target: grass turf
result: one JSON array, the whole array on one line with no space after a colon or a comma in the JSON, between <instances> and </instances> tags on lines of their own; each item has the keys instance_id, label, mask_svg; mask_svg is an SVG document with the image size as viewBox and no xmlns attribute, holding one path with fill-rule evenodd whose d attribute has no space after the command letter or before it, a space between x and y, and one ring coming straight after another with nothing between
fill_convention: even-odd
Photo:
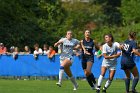
<instances>
[{"instance_id":1,"label":"grass turf","mask_svg":"<svg viewBox=\"0 0 140 93\"><path fill-rule=\"evenodd\" d=\"M54 84L58 81L52 80L26 80L28 81L20 80L5 80L1 79L0 82L0 93L96 93L95 90L91 90L89 86L86 81L78 80L77 81L79 85L79 87L77 91L73 91L73 88L71 82L68 80L64 80L63 83L62 87L58 87ZM108 88L107 92L110 93L125 93L125 89L124 82L123 80L115 80L111 83L113 84ZM140 92L140 83L138 84L136 89ZM105 82L103 82L102 86L103 86Z\"/></svg>"}]
</instances>

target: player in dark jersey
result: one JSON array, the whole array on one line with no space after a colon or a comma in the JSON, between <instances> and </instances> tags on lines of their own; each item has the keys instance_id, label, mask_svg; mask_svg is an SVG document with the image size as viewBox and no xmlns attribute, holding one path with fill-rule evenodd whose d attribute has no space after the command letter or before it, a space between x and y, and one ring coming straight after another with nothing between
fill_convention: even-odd
<instances>
[{"instance_id":1,"label":"player in dark jersey","mask_svg":"<svg viewBox=\"0 0 140 93\"><path fill-rule=\"evenodd\" d=\"M88 82L92 89L95 89L96 83L95 78L92 72L91 71L94 60L93 48L95 44L95 41L94 40L90 38L90 34L91 34L89 30L86 30L84 34L85 36L85 37L82 41L81 39L82 53L82 67L84 71L84 73Z\"/></svg>"},{"instance_id":2,"label":"player in dark jersey","mask_svg":"<svg viewBox=\"0 0 140 93\"><path fill-rule=\"evenodd\" d=\"M124 44L123 43L120 47L122 50L122 54L121 65L121 69L124 70L124 71L126 75L125 83L126 89L126 93L129 93L130 82L131 74L131 72L134 77L132 87L132 93L137 93L135 89L136 86L139 80L139 73L133 58L134 57L134 53L135 54L140 56L140 54L137 50L136 52L136 46L137 48L135 40L136 38L136 33L134 32L130 32L128 38L129 39L125 41Z\"/></svg>"}]
</instances>

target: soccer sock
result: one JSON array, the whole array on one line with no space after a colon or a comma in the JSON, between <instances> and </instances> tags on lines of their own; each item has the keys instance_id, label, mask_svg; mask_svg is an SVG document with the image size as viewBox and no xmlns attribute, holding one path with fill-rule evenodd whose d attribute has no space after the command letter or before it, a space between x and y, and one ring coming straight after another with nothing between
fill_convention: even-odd
<instances>
[{"instance_id":1,"label":"soccer sock","mask_svg":"<svg viewBox=\"0 0 140 93\"><path fill-rule=\"evenodd\" d=\"M140 78L136 77L133 79L132 90L133 91L135 91L135 88L138 83L139 79Z\"/></svg>"},{"instance_id":2,"label":"soccer sock","mask_svg":"<svg viewBox=\"0 0 140 93\"><path fill-rule=\"evenodd\" d=\"M99 89L103 80L103 76L101 75L100 74L98 81L98 87Z\"/></svg>"},{"instance_id":3,"label":"soccer sock","mask_svg":"<svg viewBox=\"0 0 140 93\"><path fill-rule=\"evenodd\" d=\"M126 78L125 81L126 91L129 92L130 82L130 78Z\"/></svg>"},{"instance_id":4,"label":"soccer sock","mask_svg":"<svg viewBox=\"0 0 140 93\"><path fill-rule=\"evenodd\" d=\"M64 67L62 66L60 66L59 75L59 83L63 82L62 81L63 76L64 72Z\"/></svg>"},{"instance_id":5,"label":"soccer sock","mask_svg":"<svg viewBox=\"0 0 140 93\"><path fill-rule=\"evenodd\" d=\"M107 80L105 85L104 88L105 89L106 89L110 86L112 81L111 80Z\"/></svg>"},{"instance_id":6,"label":"soccer sock","mask_svg":"<svg viewBox=\"0 0 140 93\"><path fill-rule=\"evenodd\" d=\"M91 75L87 76L86 78L88 82L91 87L94 87L92 82Z\"/></svg>"},{"instance_id":7,"label":"soccer sock","mask_svg":"<svg viewBox=\"0 0 140 93\"><path fill-rule=\"evenodd\" d=\"M90 75L90 76L93 83L96 84L96 81L94 76L92 72Z\"/></svg>"},{"instance_id":8,"label":"soccer sock","mask_svg":"<svg viewBox=\"0 0 140 93\"><path fill-rule=\"evenodd\" d=\"M69 77L71 81L74 86L77 86L77 83L74 77Z\"/></svg>"}]
</instances>

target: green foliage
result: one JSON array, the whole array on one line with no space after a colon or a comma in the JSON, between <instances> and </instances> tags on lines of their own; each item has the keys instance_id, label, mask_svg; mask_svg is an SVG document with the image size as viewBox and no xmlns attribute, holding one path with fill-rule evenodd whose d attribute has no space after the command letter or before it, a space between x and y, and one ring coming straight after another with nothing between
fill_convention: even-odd
<instances>
[{"instance_id":1,"label":"green foliage","mask_svg":"<svg viewBox=\"0 0 140 93\"><path fill-rule=\"evenodd\" d=\"M83 32L86 28L92 31L92 38L93 38L100 42L103 42L103 35L106 33L111 33L115 36L115 40L121 42L126 39L129 32L130 31L134 31L138 32L138 36L140 36L139 29L140 31L140 15L140 11L138 11L140 7L140 1L138 0L91 0L90 3L81 3L76 1L73 3L62 3L61 0L0 0L0 42L2 42L7 46L9 47L13 45L21 48L22 50L25 45L28 45L33 48L34 43L38 43L42 46L45 42L51 45L59 39L65 36L67 30L72 30L74 33L74 37L78 39L82 39L84 37Z\"/></svg>"}]
</instances>

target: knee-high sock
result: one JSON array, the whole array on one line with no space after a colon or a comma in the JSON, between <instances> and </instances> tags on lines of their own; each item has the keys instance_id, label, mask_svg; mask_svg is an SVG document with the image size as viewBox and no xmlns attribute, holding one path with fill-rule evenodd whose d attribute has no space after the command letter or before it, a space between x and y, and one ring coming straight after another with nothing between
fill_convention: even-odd
<instances>
[{"instance_id":1,"label":"knee-high sock","mask_svg":"<svg viewBox=\"0 0 140 93\"><path fill-rule=\"evenodd\" d=\"M88 82L91 87L94 87L91 77L91 75L87 76L86 78Z\"/></svg>"},{"instance_id":2,"label":"knee-high sock","mask_svg":"<svg viewBox=\"0 0 140 93\"><path fill-rule=\"evenodd\" d=\"M95 84L96 84L96 81L94 76L93 73L90 74L92 82Z\"/></svg>"},{"instance_id":3,"label":"knee-high sock","mask_svg":"<svg viewBox=\"0 0 140 93\"><path fill-rule=\"evenodd\" d=\"M126 91L129 92L130 82L130 78L126 78L125 81Z\"/></svg>"},{"instance_id":4,"label":"knee-high sock","mask_svg":"<svg viewBox=\"0 0 140 93\"><path fill-rule=\"evenodd\" d=\"M103 80L103 76L101 75L100 74L98 81L98 85L97 85L98 87L99 89Z\"/></svg>"},{"instance_id":5,"label":"knee-high sock","mask_svg":"<svg viewBox=\"0 0 140 93\"><path fill-rule=\"evenodd\" d=\"M104 88L106 89L110 86L112 81L111 80L107 80L105 85Z\"/></svg>"},{"instance_id":6,"label":"knee-high sock","mask_svg":"<svg viewBox=\"0 0 140 93\"><path fill-rule=\"evenodd\" d=\"M139 79L139 77L135 77L133 80L132 89L132 91L135 91L135 88L138 83Z\"/></svg>"},{"instance_id":7,"label":"knee-high sock","mask_svg":"<svg viewBox=\"0 0 140 93\"><path fill-rule=\"evenodd\" d=\"M74 77L69 77L71 81L74 86L77 86L77 83Z\"/></svg>"},{"instance_id":8,"label":"knee-high sock","mask_svg":"<svg viewBox=\"0 0 140 93\"><path fill-rule=\"evenodd\" d=\"M64 72L64 67L62 66L60 66L59 75L59 83L62 83L62 80Z\"/></svg>"}]
</instances>

